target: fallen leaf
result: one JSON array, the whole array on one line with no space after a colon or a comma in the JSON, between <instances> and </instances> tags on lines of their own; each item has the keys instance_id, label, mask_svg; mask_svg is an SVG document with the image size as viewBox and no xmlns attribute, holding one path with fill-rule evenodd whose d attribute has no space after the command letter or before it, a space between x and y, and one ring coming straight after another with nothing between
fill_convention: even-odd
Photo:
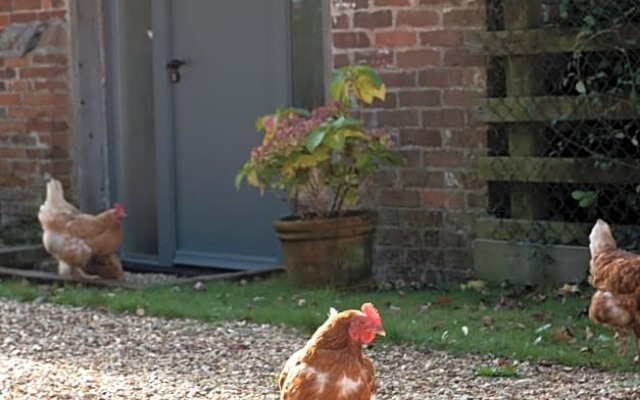
<instances>
[{"instance_id":1,"label":"fallen leaf","mask_svg":"<svg viewBox=\"0 0 640 400\"><path fill-rule=\"evenodd\" d=\"M594 334L588 325L585 329L585 336L587 341L588 341L594 337Z\"/></svg>"},{"instance_id":2,"label":"fallen leaf","mask_svg":"<svg viewBox=\"0 0 640 400\"><path fill-rule=\"evenodd\" d=\"M464 335L467 336L469 332L469 328L466 326L462 326L461 329Z\"/></svg>"},{"instance_id":3,"label":"fallen leaf","mask_svg":"<svg viewBox=\"0 0 640 400\"><path fill-rule=\"evenodd\" d=\"M579 285L577 284L563 284L565 285L557 290L557 294L560 295L564 296L572 294L579 294L580 292Z\"/></svg>"},{"instance_id":4,"label":"fallen leaf","mask_svg":"<svg viewBox=\"0 0 640 400\"><path fill-rule=\"evenodd\" d=\"M494 321L493 317L486 315L481 318L480 321L483 325L488 326L492 325Z\"/></svg>"},{"instance_id":5,"label":"fallen leaf","mask_svg":"<svg viewBox=\"0 0 640 400\"><path fill-rule=\"evenodd\" d=\"M394 315L399 315L402 310L401 308L396 306L390 305L389 308L390 312Z\"/></svg>"},{"instance_id":6,"label":"fallen leaf","mask_svg":"<svg viewBox=\"0 0 640 400\"><path fill-rule=\"evenodd\" d=\"M298 298L297 305L300 307L304 306L306 302L307 301L303 298L299 299Z\"/></svg>"},{"instance_id":7,"label":"fallen leaf","mask_svg":"<svg viewBox=\"0 0 640 400\"><path fill-rule=\"evenodd\" d=\"M548 313L544 311L537 311L530 314L530 315L532 319L542 322L545 322L550 320L550 317Z\"/></svg>"},{"instance_id":8,"label":"fallen leaf","mask_svg":"<svg viewBox=\"0 0 640 400\"><path fill-rule=\"evenodd\" d=\"M564 342L568 342L574 339L574 336L568 327L564 326L563 327L555 328L552 332L552 336L558 340Z\"/></svg>"},{"instance_id":9,"label":"fallen leaf","mask_svg":"<svg viewBox=\"0 0 640 400\"><path fill-rule=\"evenodd\" d=\"M540 344L542 340L542 336L538 336L534 341L534 345L536 345Z\"/></svg>"},{"instance_id":10,"label":"fallen leaf","mask_svg":"<svg viewBox=\"0 0 640 400\"><path fill-rule=\"evenodd\" d=\"M436 300L436 304L441 305L446 305L450 303L451 301L450 297L446 296L441 296Z\"/></svg>"},{"instance_id":11,"label":"fallen leaf","mask_svg":"<svg viewBox=\"0 0 640 400\"><path fill-rule=\"evenodd\" d=\"M429 303L422 305L419 309L419 313L426 313L430 308L432 304L429 301Z\"/></svg>"},{"instance_id":12,"label":"fallen leaf","mask_svg":"<svg viewBox=\"0 0 640 400\"><path fill-rule=\"evenodd\" d=\"M145 314L145 309L141 307L137 307L136 310L136 315L140 317L143 317Z\"/></svg>"},{"instance_id":13,"label":"fallen leaf","mask_svg":"<svg viewBox=\"0 0 640 400\"><path fill-rule=\"evenodd\" d=\"M526 329L526 327L523 323L517 322L511 322L511 325L516 328L521 330Z\"/></svg>"},{"instance_id":14,"label":"fallen leaf","mask_svg":"<svg viewBox=\"0 0 640 400\"><path fill-rule=\"evenodd\" d=\"M538 333L542 332L549 329L552 325L549 323L544 325L543 325L537 328L535 332Z\"/></svg>"},{"instance_id":15,"label":"fallen leaf","mask_svg":"<svg viewBox=\"0 0 640 400\"><path fill-rule=\"evenodd\" d=\"M203 282L199 281L197 281L194 285L194 289L198 291L203 291L207 289L207 287Z\"/></svg>"},{"instance_id":16,"label":"fallen leaf","mask_svg":"<svg viewBox=\"0 0 640 400\"><path fill-rule=\"evenodd\" d=\"M479 292L483 291L486 288L487 282L482 280L470 280L465 283L461 284L460 286L462 290L469 289L473 289Z\"/></svg>"}]
</instances>

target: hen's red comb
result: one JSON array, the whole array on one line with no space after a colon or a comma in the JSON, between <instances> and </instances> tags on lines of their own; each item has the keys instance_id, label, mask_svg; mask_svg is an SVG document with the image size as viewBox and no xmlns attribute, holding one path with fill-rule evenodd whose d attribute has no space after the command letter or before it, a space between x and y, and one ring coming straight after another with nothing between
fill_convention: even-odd
<instances>
[{"instance_id":1,"label":"hen's red comb","mask_svg":"<svg viewBox=\"0 0 640 400\"><path fill-rule=\"evenodd\" d=\"M377 325L381 325L381 318L378 311L372 303L364 303L361 308L362 312L366 314L368 319L373 323Z\"/></svg>"}]
</instances>

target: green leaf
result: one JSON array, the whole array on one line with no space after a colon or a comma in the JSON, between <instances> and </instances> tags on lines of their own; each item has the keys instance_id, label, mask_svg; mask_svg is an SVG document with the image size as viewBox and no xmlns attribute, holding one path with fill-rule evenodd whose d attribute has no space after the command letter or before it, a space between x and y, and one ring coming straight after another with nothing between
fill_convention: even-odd
<instances>
[{"instance_id":1,"label":"green leaf","mask_svg":"<svg viewBox=\"0 0 640 400\"><path fill-rule=\"evenodd\" d=\"M341 116L341 117L335 120L332 124L336 129L360 129L362 126L362 121L358 119L353 118L346 116Z\"/></svg>"},{"instance_id":2,"label":"green leaf","mask_svg":"<svg viewBox=\"0 0 640 400\"><path fill-rule=\"evenodd\" d=\"M578 81L576 84L575 88L577 92L581 94L585 94L586 92L586 87L584 82L582 81Z\"/></svg>"},{"instance_id":3,"label":"green leaf","mask_svg":"<svg viewBox=\"0 0 640 400\"><path fill-rule=\"evenodd\" d=\"M307 138L305 142L305 146L306 148L309 152L313 152L322 142L326 134L326 131L318 129L313 131L312 131Z\"/></svg>"},{"instance_id":4,"label":"green leaf","mask_svg":"<svg viewBox=\"0 0 640 400\"><path fill-rule=\"evenodd\" d=\"M584 17L583 20L588 26L592 27L596 25L596 21L594 17L592 15L588 15Z\"/></svg>"},{"instance_id":5,"label":"green leaf","mask_svg":"<svg viewBox=\"0 0 640 400\"><path fill-rule=\"evenodd\" d=\"M326 136L325 141L326 145L332 149L338 152L342 152L344 148L345 142L345 136L343 131L338 131Z\"/></svg>"}]
</instances>

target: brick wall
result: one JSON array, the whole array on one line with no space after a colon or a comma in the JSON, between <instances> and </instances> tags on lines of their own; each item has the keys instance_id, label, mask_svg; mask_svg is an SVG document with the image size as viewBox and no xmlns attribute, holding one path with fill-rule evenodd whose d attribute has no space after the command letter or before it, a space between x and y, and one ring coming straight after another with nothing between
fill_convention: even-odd
<instances>
[{"instance_id":1,"label":"brick wall","mask_svg":"<svg viewBox=\"0 0 640 400\"><path fill-rule=\"evenodd\" d=\"M68 188L71 181L72 168L71 151L72 147L69 128L70 107L69 96L67 5L65 0L0 0L0 31L4 31L12 24L21 23L46 22L48 26L36 48L24 57L0 56L0 244L37 240L38 228L36 216L38 208L44 197L44 175L48 173L62 180Z\"/></svg>"},{"instance_id":2,"label":"brick wall","mask_svg":"<svg viewBox=\"0 0 640 400\"><path fill-rule=\"evenodd\" d=\"M408 168L386 171L378 180L380 184L377 200L381 215L377 249L377 275L381 281L420 284L433 284L462 277L472 266L471 243L475 218L486 210L486 184L477 178L473 165L474 156L485 152L486 131L472 121L468 108L470 99L485 92L484 59L470 55L464 45L465 32L484 28L484 2L479 0L332 0L333 44L334 63L335 67L364 60L377 67L387 85L388 97L384 105L369 114L370 124L388 127L397 135L400 148L408 160Z\"/></svg>"}]
</instances>

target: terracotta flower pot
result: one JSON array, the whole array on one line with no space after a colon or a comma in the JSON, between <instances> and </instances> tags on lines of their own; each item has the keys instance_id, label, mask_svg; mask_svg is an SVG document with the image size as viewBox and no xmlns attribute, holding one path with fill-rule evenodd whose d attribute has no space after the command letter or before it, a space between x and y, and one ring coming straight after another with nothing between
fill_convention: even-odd
<instances>
[{"instance_id":1,"label":"terracotta flower pot","mask_svg":"<svg viewBox=\"0 0 640 400\"><path fill-rule=\"evenodd\" d=\"M285 218L274 222L274 227L281 244L286 269L289 281L292 285L302 287L343 286L360 281L372 276L374 234L377 226L377 213L369 211L361 211L334 218L310 219L309 220Z\"/></svg>"}]
</instances>

